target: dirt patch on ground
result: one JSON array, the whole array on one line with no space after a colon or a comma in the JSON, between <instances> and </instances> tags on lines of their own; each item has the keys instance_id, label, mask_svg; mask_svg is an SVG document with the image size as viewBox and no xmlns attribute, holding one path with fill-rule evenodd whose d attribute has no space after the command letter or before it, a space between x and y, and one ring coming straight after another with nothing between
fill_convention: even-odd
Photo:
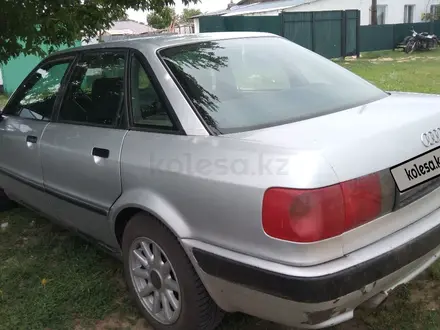
<instances>
[{"instance_id":1,"label":"dirt patch on ground","mask_svg":"<svg viewBox=\"0 0 440 330\"><path fill-rule=\"evenodd\" d=\"M358 60L358 57L356 56L351 56L349 57L345 57L345 61L354 61ZM363 57L361 55L360 54L359 58Z\"/></svg>"},{"instance_id":2,"label":"dirt patch on ground","mask_svg":"<svg viewBox=\"0 0 440 330\"><path fill-rule=\"evenodd\" d=\"M412 289L410 293L410 302L419 305L423 306L423 310L433 311L440 310L440 288L437 282L429 280L424 280L419 282L417 287Z\"/></svg>"},{"instance_id":3,"label":"dirt patch on ground","mask_svg":"<svg viewBox=\"0 0 440 330\"><path fill-rule=\"evenodd\" d=\"M79 324L73 329L78 330L120 330L124 329L135 330L154 330L147 323L144 319L139 318L139 319L130 319L122 316L118 314L114 314L107 317L103 320L97 321L94 326L85 327Z\"/></svg>"},{"instance_id":4,"label":"dirt patch on ground","mask_svg":"<svg viewBox=\"0 0 440 330\"><path fill-rule=\"evenodd\" d=\"M394 61L394 59L390 57L383 57L378 59L376 59L380 62L389 62Z\"/></svg>"},{"instance_id":5,"label":"dirt patch on ground","mask_svg":"<svg viewBox=\"0 0 440 330\"><path fill-rule=\"evenodd\" d=\"M390 62L394 61L394 59L390 57L381 57L379 58L371 59L370 62Z\"/></svg>"}]
</instances>

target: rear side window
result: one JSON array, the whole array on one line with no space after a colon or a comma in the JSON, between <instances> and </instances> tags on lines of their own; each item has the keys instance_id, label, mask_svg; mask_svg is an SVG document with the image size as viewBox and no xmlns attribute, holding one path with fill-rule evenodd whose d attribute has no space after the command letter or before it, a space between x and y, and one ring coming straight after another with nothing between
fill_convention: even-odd
<instances>
[{"instance_id":1,"label":"rear side window","mask_svg":"<svg viewBox=\"0 0 440 330\"><path fill-rule=\"evenodd\" d=\"M5 114L22 117L23 118L39 120L50 120L56 99L59 92L62 80L71 62L72 61L63 61L59 62L46 64L37 69L21 87L19 87L18 94L4 111Z\"/></svg>"},{"instance_id":2,"label":"rear side window","mask_svg":"<svg viewBox=\"0 0 440 330\"><path fill-rule=\"evenodd\" d=\"M176 130L176 129L166 110L165 106L162 102L151 81L146 71L137 58L133 55L131 63L131 82L130 87L132 117L134 126L157 129L170 130Z\"/></svg>"},{"instance_id":3,"label":"rear side window","mask_svg":"<svg viewBox=\"0 0 440 330\"><path fill-rule=\"evenodd\" d=\"M75 68L65 97L59 115L59 121L79 123L103 126L115 126L121 116L124 103L124 81L126 53L106 52L100 53L92 53L83 55Z\"/></svg>"},{"instance_id":4,"label":"rear side window","mask_svg":"<svg viewBox=\"0 0 440 330\"><path fill-rule=\"evenodd\" d=\"M340 66L283 38L277 37L256 37L202 42L167 48L158 53L188 98L205 122L216 132L222 134L238 132L303 120L332 113L371 102L386 97L386 93Z\"/></svg>"}]
</instances>

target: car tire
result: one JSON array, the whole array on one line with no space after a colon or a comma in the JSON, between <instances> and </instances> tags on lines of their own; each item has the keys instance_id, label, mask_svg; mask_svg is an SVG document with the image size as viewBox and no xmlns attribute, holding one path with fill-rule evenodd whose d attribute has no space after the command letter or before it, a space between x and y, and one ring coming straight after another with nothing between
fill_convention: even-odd
<instances>
[{"instance_id":1,"label":"car tire","mask_svg":"<svg viewBox=\"0 0 440 330\"><path fill-rule=\"evenodd\" d=\"M16 207L16 203L9 199L3 190L0 189L0 212L2 212L7 211Z\"/></svg>"},{"instance_id":2,"label":"car tire","mask_svg":"<svg viewBox=\"0 0 440 330\"><path fill-rule=\"evenodd\" d=\"M209 295L176 237L157 219L145 213L139 213L131 219L124 230L122 244L125 277L131 296L147 321L155 330L211 330L216 328L223 319L224 313L215 303ZM160 302L157 308L155 296Z\"/></svg>"}]
</instances>

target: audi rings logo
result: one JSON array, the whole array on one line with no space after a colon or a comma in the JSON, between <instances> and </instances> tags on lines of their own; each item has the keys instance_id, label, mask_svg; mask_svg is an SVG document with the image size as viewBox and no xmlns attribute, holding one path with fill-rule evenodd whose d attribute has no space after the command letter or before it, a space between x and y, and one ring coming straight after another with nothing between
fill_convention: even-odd
<instances>
[{"instance_id":1,"label":"audi rings logo","mask_svg":"<svg viewBox=\"0 0 440 330\"><path fill-rule=\"evenodd\" d=\"M426 132L421 135L421 139L422 143L425 147L428 147L436 144L440 142L440 128L437 128L430 131Z\"/></svg>"}]
</instances>

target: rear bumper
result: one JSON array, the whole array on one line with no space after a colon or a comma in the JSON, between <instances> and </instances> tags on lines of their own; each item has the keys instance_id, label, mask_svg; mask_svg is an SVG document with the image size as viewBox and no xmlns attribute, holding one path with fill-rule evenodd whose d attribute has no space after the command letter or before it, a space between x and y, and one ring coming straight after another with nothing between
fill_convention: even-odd
<instances>
[{"instance_id":1,"label":"rear bumper","mask_svg":"<svg viewBox=\"0 0 440 330\"><path fill-rule=\"evenodd\" d=\"M224 309L231 312L238 311L276 322L296 327L317 329L334 325L352 318L354 309L366 301L378 296L385 295L396 286L409 281L432 264L440 256L440 224L407 243L377 257L331 274L315 277L292 276L288 274L272 271L278 267L261 268L250 265L249 258L245 256L239 261L224 257L190 242L183 243L206 287L215 301Z\"/></svg>"},{"instance_id":2,"label":"rear bumper","mask_svg":"<svg viewBox=\"0 0 440 330\"><path fill-rule=\"evenodd\" d=\"M401 246L385 254L336 273L318 277L294 277L265 270L232 260L195 248L193 250L194 257L202 271L210 275L254 289L258 291L286 299L307 303L318 303L333 300L350 293L389 275L429 253L440 245L440 224L424 234Z\"/></svg>"}]
</instances>

